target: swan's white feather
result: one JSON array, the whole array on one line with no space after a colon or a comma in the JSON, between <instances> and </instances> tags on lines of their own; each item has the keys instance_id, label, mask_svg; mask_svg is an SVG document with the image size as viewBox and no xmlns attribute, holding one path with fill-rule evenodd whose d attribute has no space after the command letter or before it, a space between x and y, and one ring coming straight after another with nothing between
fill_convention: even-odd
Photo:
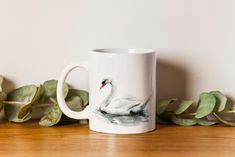
<instances>
[{"instance_id":1,"label":"swan's white feather","mask_svg":"<svg viewBox=\"0 0 235 157\"><path fill-rule=\"evenodd\" d=\"M126 115L130 114L131 110L129 109L135 106L138 106L142 103L138 100L133 98L131 99L127 99L119 98L117 99L113 99L110 103L109 105L104 108L101 109L106 112L111 114Z\"/></svg>"},{"instance_id":2,"label":"swan's white feather","mask_svg":"<svg viewBox=\"0 0 235 157\"><path fill-rule=\"evenodd\" d=\"M143 110L146 105L147 101L144 101L128 95L129 96L114 98L114 96L116 91L116 87L114 83L112 83L110 87L111 87L110 93L106 99L103 102L100 106L100 109L105 112L109 114L120 115L130 115L131 112L137 113Z\"/></svg>"}]
</instances>

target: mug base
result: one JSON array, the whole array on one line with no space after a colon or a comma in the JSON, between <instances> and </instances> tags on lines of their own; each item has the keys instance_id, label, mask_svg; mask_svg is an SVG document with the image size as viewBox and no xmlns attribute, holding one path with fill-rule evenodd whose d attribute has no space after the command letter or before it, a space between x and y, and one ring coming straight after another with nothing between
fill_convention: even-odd
<instances>
[{"instance_id":1,"label":"mug base","mask_svg":"<svg viewBox=\"0 0 235 157\"><path fill-rule=\"evenodd\" d=\"M155 130L156 128L156 126L155 126L151 128L149 128L145 130L139 130L123 129L117 130L109 129L105 128L107 129L94 128L90 126L89 125L89 129L95 132L110 134L140 134L150 132Z\"/></svg>"}]
</instances>

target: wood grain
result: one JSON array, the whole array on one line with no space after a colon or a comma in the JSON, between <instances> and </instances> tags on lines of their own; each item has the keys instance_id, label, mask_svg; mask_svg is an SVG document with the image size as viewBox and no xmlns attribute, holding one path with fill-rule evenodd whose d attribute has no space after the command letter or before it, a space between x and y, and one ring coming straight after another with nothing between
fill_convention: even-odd
<instances>
[{"instance_id":1,"label":"wood grain","mask_svg":"<svg viewBox=\"0 0 235 157\"><path fill-rule=\"evenodd\" d=\"M196 126L192 127L183 127L172 125L162 125L157 127L157 130L148 133L136 135L118 135L97 133L89 130L87 125L73 124L66 125L47 128L39 126L35 121L22 124L9 123L9 122L4 121L0 123L0 156L3 157L7 156L28 157L61 156L88 157L92 156L97 157L101 156L104 157L147 157L160 156L164 157L168 156L170 157L185 156L189 157L204 156L235 156L235 127L228 127L220 125L209 127Z\"/></svg>"}]
</instances>

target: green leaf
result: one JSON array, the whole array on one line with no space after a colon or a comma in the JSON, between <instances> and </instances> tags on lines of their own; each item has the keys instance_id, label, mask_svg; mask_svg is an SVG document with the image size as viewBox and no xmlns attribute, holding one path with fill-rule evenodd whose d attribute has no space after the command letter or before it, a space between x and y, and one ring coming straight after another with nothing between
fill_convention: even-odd
<instances>
[{"instance_id":1,"label":"green leaf","mask_svg":"<svg viewBox=\"0 0 235 157\"><path fill-rule=\"evenodd\" d=\"M40 85L37 89L37 91L32 101L34 103L39 100L42 95L43 95L44 91L44 89L42 85Z\"/></svg>"},{"instance_id":2,"label":"green leaf","mask_svg":"<svg viewBox=\"0 0 235 157\"><path fill-rule=\"evenodd\" d=\"M5 114L8 120L14 122L24 122L28 120L32 117L32 110L29 110L25 116L21 118L18 118L18 114L22 107L22 105L18 104L6 104L4 108Z\"/></svg>"},{"instance_id":3,"label":"green leaf","mask_svg":"<svg viewBox=\"0 0 235 157\"><path fill-rule=\"evenodd\" d=\"M40 100L39 101L40 104L42 104L50 102L50 100L49 100L51 97L56 98L56 94L57 86L58 81L56 80L47 80L49 81L45 81L42 86L43 86L43 89L44 91L42 95ZM68 85L66 83L64 86L64 96L66 97L68 93L69 89Z\"/></svg>"},{"instance_id":4,"label":"green leaf","mask_svg":"<svg viewBox=\"0 0 235 157\"><path fill-rule=\"evenodd\" d=\"M79 96L81 98L83 102L83 106L87 106L89 102L89 93L87 91L75 89L70 89L68 93L67 98L70 98L75 96Z\"/></svg>"},{"instance_id":5,"label":"green leaf","mask_svg":"<svg viewBox=\"0 0 235 157\"><path fill-rule=\"evenodd\" d=\"M192 100L185 100L181 102L179 106L175 112L176 115L182 114L184 112L192 105L194 101Z\"/></svg>"},{"instance_id":6,"label":"green leaf","mask_svg":"<svg viewBox=\"0 0 235 157\"><path fill-rule=\"evenodd\" d=\"M83 100L78 96L72 96L74 97L67 98L66 101L67 104L70 109L74 111L82 111L84 107L83 106Z\"/></svg>"},{"instance_id":7,"label":"green leaf","mask_svg":"<svg viewBox=\"0 0 235 157\"><path fill-rule=\"evenodd\" d=\"M45 114L40 120L39 125L44 126L52 126L57 124L60 120L62 116L62 112L57 104L54 105L48 109L48 113Z\"/></svg>"},{"instance_id":8,"label":"green leaf","mask_svg":"<svg viewBox=\"0 0 235 157\"><path fill-rule=\"evenodd\" d=\"M232 122L224 120L215 113L212 114L218 119L218 120L224 124L228 125L229 126L235 126L235 122Z\"/></svg>"},{"instance_id":9,"label":"green leaf","mask_svg":"<svg viewBox=\"0 0 235 157\"><path fill-rule=\"evenodd\" d=\"M210 126L218 123L218 121L211 121L204 119L197 119L197 124L204 126Z\"/></svg>"},{"instance_id":10,"label":"green leaf","mask_svg":"<svg viewBox=\"0 0 235 157\"><path fill-rule=\"evenodd\" d=\"M84 109L88 104L89 100L89 96L88 92L87 92L83 90L70 89L66 98L66 102L67 102L69 108L75 111L80 111Z\"/></svg>"},{"instance_id":11,"label":"green leaf","mask_svg":"<svg viewBox=\"0 0 235 157\"><path fill-rule=\"evenodd\" d=\"M26 115L30 112L31 112L32 109L31 108L33 104L37 101L38 101L38 100L43 93L44 90L41 84L37 89L37 91L31 102L31 103L28 104L21 108L21 109L18 114L18 118L20 119L24 117L26 116L24 115Z\"/></svg>"},{"instance_id":12,"label":"green leaf","mask_svg":"<svg viewBox=\"0 0 235 157\"><path fill-rule=\"evenodd\" d=\"M29 86L24 86L14 90L8 94L7 100L5 101L12 102L10 101L17 102L24 104L28 104L31 103L33 99L36 94L37 90L37 87L34 85L27 85Z\"/></svg>"},{"instance_id":13,"label":"green leaf","mask_svg":"<svg viewBox=\"0 0 235 157\"><path fill-rule=\"evenodd\" d=\"M224 95L219 91L212 91L211 93L216 97L216 101L217 111L220 112L224 110L226 106L227 101L227 97Z\"/></svg>"},{"instance_id":14,"label":"green leaf","mask_svg":"<svg viewBox=\"0 0 235 157\"><path fill-rule=\"evenodd\" d=\"M162 99L157 102L156 107L156 111L157 115L160 115L164 112L168 105L176 101L177 99L178 98L174 98L170 99Z\"/></svg>"},{"instance_id":15,"label":"green leaf","mask_svg":"<svg viewBox=\"0 0 235 157\"><path fill-rule=\"evenodd\" d=\"M9 121L18 122L24 122L30 119L32 115L32 111L33 110L29 109L19 118L18 116L24 106L26 106L32 102L37 92L37 87L34 85L27 85L29 86L24 86L14 90L11 92L9 94L5 102L4 101L5 106L4 108L6 116Z\"/></svg>"},{"instance_id":16,"label":"green leaf","mask_svg":"<svg viewBox=\"0 0 235 157\"><path fill-rule=\"evenodd\" d=\"M178 125L187 126L193 126L193 125L197 124L197 119L191 119L179 118L175 116L172 117L172 122Z\"/></svg>"},{"instance_id":17,"label":"green leaf","mask_svg":"<svg viewBox=\"0 0 235 157\"><path fill-rule=\"evenodd\" d=\"M199 119L200 118L204 117L208 115L212 112L214 108L216 103L216 99L214 95L210 93L202 93L200 96L200 100L199 105L196 112L195 118Z\"/></svg>"}]
</instances>

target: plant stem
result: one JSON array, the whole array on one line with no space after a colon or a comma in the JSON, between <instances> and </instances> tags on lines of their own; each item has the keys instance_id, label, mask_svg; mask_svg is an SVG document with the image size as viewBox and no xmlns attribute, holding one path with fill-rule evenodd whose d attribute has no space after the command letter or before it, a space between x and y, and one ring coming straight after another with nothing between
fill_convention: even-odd
<instances>
[{"instance_id":1,"label":"plant stem","mask_svg":"<svg viewBox=\"0 0 235 157\"><path fill-rule=\"evenodd\" d=\"M180 115L186 115L195 116L197 114L193 112L194 113L184 113Z\"/></svg>"},{"instance_id":2,"label":"plant stem","mask_svg":"<svg viewBox=\"0 0 235 157\"><path fill-rule=\"evenodd\" d=\"M30 103L31 102L24 102L10 101L2 101L3 104L8 104L21 105L26 105Z\"/></svg>"},{"instance_id":3,"label":"plant stem","mask_svg":"<svg viewBox=\"0 0 235 157\"><path fill-rule=\"evenodd\" d=\"M223 111L219 113L235 113L235 110L231 110L227 111Z\"/></svg>"}]
</instances>

